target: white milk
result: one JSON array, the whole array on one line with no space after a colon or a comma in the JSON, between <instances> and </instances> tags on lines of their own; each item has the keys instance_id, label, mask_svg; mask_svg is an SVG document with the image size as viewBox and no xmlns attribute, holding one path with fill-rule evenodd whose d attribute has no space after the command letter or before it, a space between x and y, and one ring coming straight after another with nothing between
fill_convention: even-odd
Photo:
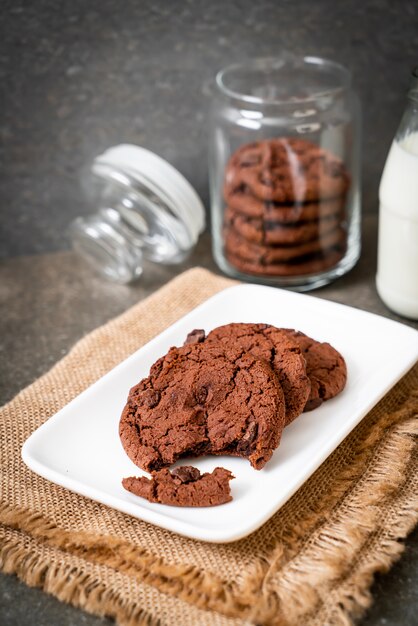
<instances>
[{"instance_id":1,"label":"white milk","mask_svg":"<svg viewBox=\"0 0 418 626\"><path fill-rule=\"evenodd\" d=\"M399 142L394 140L388 156L382 177L379 193L380 203L378 252L377 289L380 296L387 306L398 314L411 318L418 319L418 132L414 132Z\"/></svg>"}]
</instances>

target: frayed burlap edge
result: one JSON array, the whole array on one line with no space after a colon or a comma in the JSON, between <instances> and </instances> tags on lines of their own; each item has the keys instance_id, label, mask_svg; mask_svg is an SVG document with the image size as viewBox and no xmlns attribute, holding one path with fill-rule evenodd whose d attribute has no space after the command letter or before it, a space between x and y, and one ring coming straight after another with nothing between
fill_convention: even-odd
<instances>
[{"instance_id":1,"label":"frayed burlap edge","mask_svg":"<svg viewBox=\"0 0 418 626\"><path fill-rule=\"evenodd\" d=\"M104 616L113 618L120 624L124 626L161 626L161 622L155 619L140 607L129 605L121 599L117 590L109 589L97 578L90 575L68 563L61 563L57 565L51 565L45 560L45 556L39 555L29 550L24 538L16 533L15 538L9 537L0 550L0 566L2 571L7 574L16 574L19 579L29 586L39 588L62 601L95 615Z\"/></svg>"},{"instance_id":2,"label":"frayed burlap edge","mask_svg":"<svg viewBox=\"0 0 418 626\"><path fill-rule=\"evenodd\" d=\"M328 494L317 515L296 526L286 543L297 547L304 537L307 545L293 554L279 543L268 562L259 565L242 589L225 588L220 578L187 566L168 566L139 550L110 538L79 533L75 535L53 527L41 516L29 516L23 511L9 510L5 504L0 512L3 524L23 531L47 545L98 564L106 565L204 609L218 611L229 617L243 619L246 623L299 624L302 617L305 624L332 624L344 626L360 615L371 603L370 587L375 571L387 571L404 549L399 540L406 537L417 521L416 492L416 457L414 453L414 437L417 433L418 394L414 394L404 406L394 414L385 416L377 431L374 426L359 448L355 465L347 467L333 484L332 494ZM58 580L57 588L41 583L52 579L45 577L48 563L31 564L31 574L27 579L21 567L22 553L5 544L0 551L1 565L7 562L7 572L16 571L23 580L33 585L36 570L40 574L36 584L65 601L74 602L72 587L65 584L66 572L55 569L53 578ZM105 605L107 614L115 615L121 624L131 623L132 614L124 619L117 604L112 608L113 590L101 589L96 610L89 590L100 588L100 581L83 580L82 576L77 580L84 590L77 597L77 605L94 612ZM398 509L396 522L389 531L384 525L385 513L390 506ZM361 553L367 543L370 551L372 541L375 545L373 557L361 564ZM136 611L137 624L147 623L149 618ZM333 614L324 621L317 621L331 609ZM344 510L339 512L338 505L342 498L345 503ZM325 516L328 523L319 523ZM330 592L334 599L330 605Z\"/></svg>"},{"instance_id":3,"label":"frayed burlap edge","mask_svg":"<svg viewBox=\"0 0 418 626\"><path fill-rule=\"evenodd\" d=\"M328 517L313 530L308 528L312 520L295 529L293 541L297 545L303 542L304 546L290 557L278 546L278 556L263 581L263 586L269 595L272 613L284 611L283 619L272 623L285 624L334 625L351 624L371 603L370 586L377 571L387 571L405 548L399 541L407 536L417 522L417 466L416 447L418 402L415 397L406 409L413 417L402 421L388 431L376 447L373 455L359 453L358 462L365 467L362 473L352 472L350 466L332 486L344 492L335 507L324 511L319 515ZM374 439L374 432L364 442L363 450ZM354 485L344 491L348 481L355 481Z\"/></svg>"},{"instance_id":4,"label":"frayed burlap edge","mask_svg":"<svg viewBox=\"0 0 418 626\"><path fill-rule=\"evenodd\" d=\"M350 624L371 602L369 589L374 573L388 568L403 550L399 540L405 537L417 522L416 491L416 467L413 455L413 437L416 433L417 394L413 394L408 402L396 413L388 414L372 425L369 433L357 451L356 462L342 472L319 508L309 519L296 525L285 542L279 542L268 561L257 563L247 577L247 584L238 590L231 585L226 588L220 578L189 566L169 566L142 551L106 537L89 536L81 533L71 535L51 526L41 515L29 515L24 511L10 510L4 504L0 512L1 521L12 528L20 529L48 545L94 562L106 564L153 585L162 591L179 597L200 607L215 610L232 617L244 619L245 623L286 624L299 624L302 615L304 624ZM315 572L308 559L308 571L299 564L309 547L319 549L321 557ZM391 505L400 511L392 518L392 527L379 529L378 519L385 519L385 511ZM1 547L2 558L7 553L8 571L18 571L21 558L11 558L8 544ZM362 565L360 556L365 545L373 540L376 544L375 555ZM364 492L349 494L362 476L367 485ZM81 595L86 608L91 609L89 597L90 581ZM350 507L341 510L340 501L347 502L350 495L354 498ZM329 613L331 606L332 612L325 621L316 621L321 614ZM59 597L67 601L64 582ZM39 564L40 571L47 571L48 563ZM338 537L338 527L343 528L344 536ZM347 538L346 528L353 530ZM378 460L379 468L372 469ZM363 523L366 510L368 519ZM299 548L288 549L291 544ZM42 585L42 574L38 582Z\"/></svg>"},{"instance_id":5,"label":"frayed burlap edge","mask_svg":"<svg viewBox=\"0 0 418 626\"><path fill-rule=\"evenodd\" d=\"M113 618L121 626L162 626L167 623L186 626L241 626L243 621L228 618L223 615L197 609L187 605L186 610L190 613L189 620L183 621L184 603L174 597L168 597L135 579L127 581L127 576L113 570L109 566L92 564L81 557L75 557L55 548L49 547L23 532L11 529L0 524L0 542L8 546L0 552L0 566L4 573L16 574L19 579L30 587L37 587L65 602L92 614ZM162 603L166 604L166 611L172 618L170 622L156 618L151 614L156 605ZM134 603L121 590L128 586L137 599ZM147 596L147 600L141 605L141 597ZM113 583L109 585L109 576Z\"/></svg>"}]
</instances>

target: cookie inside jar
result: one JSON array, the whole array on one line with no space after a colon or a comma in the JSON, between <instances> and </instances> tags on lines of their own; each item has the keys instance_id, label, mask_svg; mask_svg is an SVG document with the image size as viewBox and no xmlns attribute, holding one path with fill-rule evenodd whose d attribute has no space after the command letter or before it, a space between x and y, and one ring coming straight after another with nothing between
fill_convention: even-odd
<instances>
[{"instance_id":1,"label":"cookie inside jar","mask_svg":"<svg viewBox=\"0 0 418 626\"><path fill-rule=\"evenodd\" d=\"M350 187L350 176L344 162L330 151L302 138L278 137L242 145L234 151L226 165L223 185L224 213L222 233L225 257L229 263L241 273L270 277L294 277L320 273L337 265L347 252L347 234L346 205Z\"/></svg>"}]
</instances>

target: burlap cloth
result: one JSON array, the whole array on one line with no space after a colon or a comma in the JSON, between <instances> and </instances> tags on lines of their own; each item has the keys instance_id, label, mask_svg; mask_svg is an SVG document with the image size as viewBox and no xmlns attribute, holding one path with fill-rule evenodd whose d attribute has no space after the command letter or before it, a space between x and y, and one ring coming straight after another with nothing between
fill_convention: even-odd
<instances>
[{"instance_id":1,"label":"burlap cloth","mask_svg":"<svg viewBox=\"0 0 418 626\"><path fill-rule=\"evenodd\" d=\"M387 570L403 550L401 541L417 522L417 457L413 439L417 432L418 394L418 366L411 370L389 394L382 400L285 506L258 531L237 543L218 545L190 540L132 518L56 486L30 472L21 461L20 449L31 432L98 378L185 313L215 293L229 286L232 282L196 268L176 278L158 292L81 340L66 357L0 411L1 440L0 565L4 572L14 572L29 585L36 585L62 599L94 613L114 616L119 624L204 625L232 626L246 624L303 625L350 625L371 602L369 589L375 572Z\"/></svg>"}]
</instances>

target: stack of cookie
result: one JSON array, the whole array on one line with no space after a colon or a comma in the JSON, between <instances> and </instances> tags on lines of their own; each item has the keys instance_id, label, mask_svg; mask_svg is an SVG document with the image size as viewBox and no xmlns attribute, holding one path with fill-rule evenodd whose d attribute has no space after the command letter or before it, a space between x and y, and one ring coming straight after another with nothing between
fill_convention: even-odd
<instances>
[{"instance_id":1,"label":"stack of cookie","mask_svg":"<svg viewBox=\"0 0 418 626\"><path fill-rule=\"evenodd\" d=\"M173 347L151 367L150 374L131 389L120 422L120 436L123 447L132 461L141 468L152 473L152 478L132 477L123 480L123 485L128 491L152 501L181 506L210 506L231 500L229 484L233 474L221 467L210 474L202 474L194 467L176 468L172 473L167 468L183 456L225 455L247 458L256 471L262 469L272 456L280 441L283 429L304 411L311 410L340 392L346 384L346 368L344 359L330 344L317 342L302 333L265 324L232 323L214 329L207 336L203 330L191 331L182 348Z\"/></svg>"},{"instance_id":2,"label":"stack of cookie","mask_svg":"<svg viewBox=\"0 0 418 626\"><path fill-rule=\"evenodd\" d=\"M306 140L289 138L277 138L244 145L234 152L227 165L225 173L224 194L226 205L224 224L224 246L226 258L235 268L244 273L265 276L301 276L320 272L335 266L344 255L346 250L345 204L350 181L344 164L338 157Z\"/></svg>"}]
</instances>

